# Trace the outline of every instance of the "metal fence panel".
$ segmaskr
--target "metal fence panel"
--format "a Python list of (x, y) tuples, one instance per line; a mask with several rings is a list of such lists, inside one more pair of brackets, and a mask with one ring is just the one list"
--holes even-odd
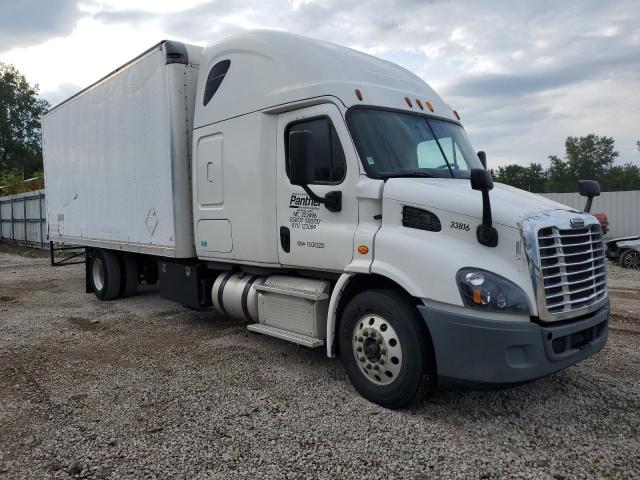
[[(623, 192), (602, 192), (599, 197), (595, 197), (591, 210), (592, 213), (603, 212), (607, 215), (610, 226), (610, 230), (607, 237), (612, 238), (636, 235), (640, 235), (640, 191), (627, 191)], [(582, 210), (586, 202), (586, 198), (581, 196), (577, 193), (547, 193), (542, 195), (550, 199), (577, 209)]]
[(48, 248), (46, 220), (45, 190), (39, 190), (8, 196), (0, 197), (0, 240), (7, 240), (38, 248)]

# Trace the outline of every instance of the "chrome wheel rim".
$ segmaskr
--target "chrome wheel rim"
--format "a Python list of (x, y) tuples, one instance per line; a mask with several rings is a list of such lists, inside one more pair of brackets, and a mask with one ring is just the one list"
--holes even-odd
[(383, 317), (373, 314), (369, 314), (360, 318), (356, 324), (352, 336), (352, 342), (353, 354), (359, 369), (366, 378), (377, 385), (387, 385), (393, 382), (398, 376), (401, 369), (403, 360), (402, 349), (397, 333), (390, 323)]
[(632, 269), (640, 269), (640, 253), (636, 252), (630, 252), (625, 255), (624, 260), (624, 267)]
[(93, 281), (96, 290), (101, 291), (104, 286), (104, 268), (100, 259), (96, 258), (93, 263), (92, 269), (92, 273)]

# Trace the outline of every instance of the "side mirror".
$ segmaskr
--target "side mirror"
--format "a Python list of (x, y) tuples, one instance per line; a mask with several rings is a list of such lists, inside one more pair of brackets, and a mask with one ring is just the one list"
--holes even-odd
[(487, 169), (487, 162), (486, 153), (483, 151), (478, 151), (477, 154), (478, 157), (485, 170)]
[(289, 176), (291, 183), (298, 186), (305, 186), (312, 182), (312, 178), (309, 169), (309, 153), (312, 134), (309, 130), (303, 130), (299, 131), (291, 131), (289, 135), (288, 144)]
[(471, 188), (482, 192), (482, 201), (483, 205), (482, 222), (478, 227), (476, 231), (477, 240), (481, 244), (488, 247), (496, 247), (498, 244), (498, 232), (492, 225), (492, 215), (489, 195), (489, 191), (493, 189), (493, 182), (491, 174), (487, 169), (472, 169), (470, 175)]
[(489, 191), (493, 189), (493, 180), (491, 174), (488, 170), (478, 169), (472, 169), (471, 171), (470, 178), (472, 189), (482, 191)]
[(589, 213), (591, 208), (592, 204), (593, 197), (599, 196), (601, 192), (601, 188), (599, 182), (592, 180), (578, 180), (578, 190), (580, 195), (587, 197), (587, 201), (585, 207), (584, 212)]

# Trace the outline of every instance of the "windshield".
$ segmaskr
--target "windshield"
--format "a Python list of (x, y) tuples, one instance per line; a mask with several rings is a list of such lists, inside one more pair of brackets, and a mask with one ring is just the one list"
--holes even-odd
[(376, 178), (385, 178), (401, 176), (419, 176), (449, 178), (468, 178), (472, 168), (483, 168), (470, 143), (463, 128), (457, 124), (443, 120), (438, 120), (421, 115), (385, 110), (359, 108), (349, 112), (348, 119), (349, 127), (358, 151), (367, 173)]

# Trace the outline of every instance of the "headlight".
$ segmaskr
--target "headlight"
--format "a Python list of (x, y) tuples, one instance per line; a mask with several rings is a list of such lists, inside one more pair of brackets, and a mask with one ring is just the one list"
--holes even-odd
[(510, 281), (498, 275), (484, 270), (471, 268), (462, 268), (456, 275), (458, 285), (462, 299), (465, 305), (472, 308), (488, 311), (530, 314), (531, 310), (527, 296), (522, 289)]

